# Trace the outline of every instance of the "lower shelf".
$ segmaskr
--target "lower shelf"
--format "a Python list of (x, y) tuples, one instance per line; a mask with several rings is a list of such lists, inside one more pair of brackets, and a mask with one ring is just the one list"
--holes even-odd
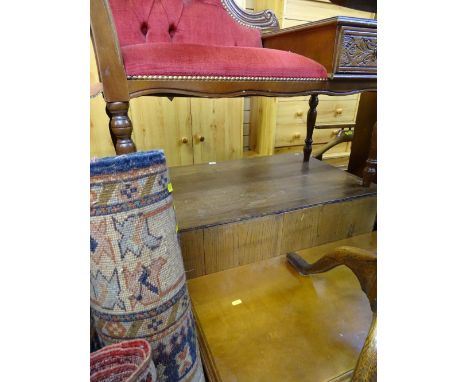
[(221, 163), (172, 168), (171, 174), (174, 191), (174, 201), (180, 232), (181, 245), (188, 279), (281, 255), (287, 252), (306, 248), (372, 231), (376, 215), (376, 187), (365, 188), (360, 185), (360, 179), (325, 163), (313, 159), (307, 164), (302, 164), (302, 154), (285, 154), (266, 157), (258, 157)]

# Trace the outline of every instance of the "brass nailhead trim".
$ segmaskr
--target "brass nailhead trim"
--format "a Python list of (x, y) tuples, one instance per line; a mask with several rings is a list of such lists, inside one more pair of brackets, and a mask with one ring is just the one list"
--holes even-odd
[(184, 76), (150, 75), (136, 75), (132, 76), (127, 76), (127, 79), (132, 80), (181, 80), (216, 81), (327, 81), (329, 78), (307, 78), (303, 77), (299, 78), (293, 77), (250, 77), (244, 76), (240, 77), (216, 76)]

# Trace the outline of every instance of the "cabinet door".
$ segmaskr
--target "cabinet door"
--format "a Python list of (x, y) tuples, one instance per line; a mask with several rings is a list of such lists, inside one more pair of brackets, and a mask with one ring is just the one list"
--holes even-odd
[(194, 164), (202, 163), (223, 161), (242, 158), (243, 150), (243, 98), (229, 99), (209, 99), (191, 98), (191, 105), (193, 146)]
[(163, 97), (139, 97), (130, 101), (129, 115), (133, 123), (133, 138), (138, 151), (161, 149), (165, 151), (168, 166), (188, 165), (193, 164), (193, 152), (191, 128), (190, 103), (190, 98), (175, 98), (172, 102)]

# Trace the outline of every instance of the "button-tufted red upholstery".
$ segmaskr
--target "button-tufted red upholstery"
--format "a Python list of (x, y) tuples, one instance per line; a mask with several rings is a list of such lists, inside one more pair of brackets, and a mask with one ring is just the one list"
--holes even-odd
[(300, 77), (313, 78), (327, 78), (327, 73), (324, 67), (311, 59), (288, 52), (262, 48), (259, 30), (241, 25), (225, 10), (220, 0), (109, 0), (126, 70), (127, 76), (148, 75), (228, 76)]

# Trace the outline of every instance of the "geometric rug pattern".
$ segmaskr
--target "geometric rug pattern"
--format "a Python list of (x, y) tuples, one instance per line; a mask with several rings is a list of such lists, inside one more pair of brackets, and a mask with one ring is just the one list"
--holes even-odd
[(102, 342), (107, 345), (131, 339), (145, 339), (151, 344), (152, 356), (157, 372), (157, 381), (204, 381), (203, 373), (194, 322), (177, 232), (170, 181), (164, 153), (160, 151), (149, 151), (98, 159), (91, 162), (90, 201), (90, 289), (91, 311), (98, 335)]

